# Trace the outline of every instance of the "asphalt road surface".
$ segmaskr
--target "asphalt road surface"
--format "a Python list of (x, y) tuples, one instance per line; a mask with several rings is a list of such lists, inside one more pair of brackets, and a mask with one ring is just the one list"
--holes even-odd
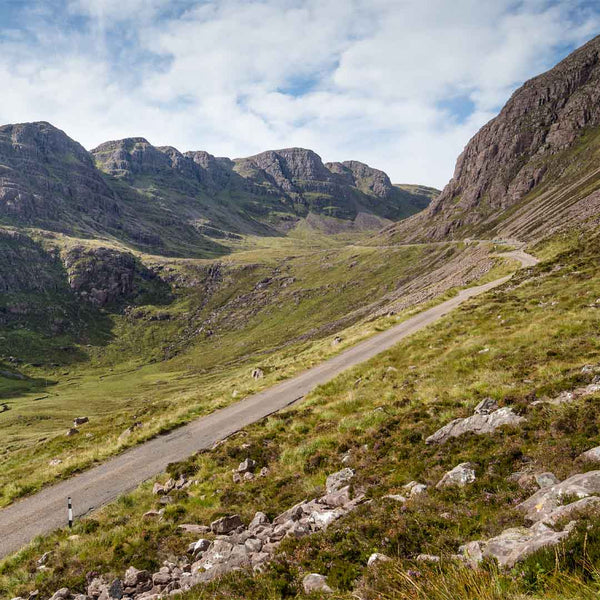
[[(481, 294), (506, 282), (509, 276), (498, 280), (462, 291), (456, 296), (354, 346), (326, 361), (286, 381), (251, 396), (129, 450), (85, 472), (47, 488), (0, 511), (0, 558), (16, 551), (36, 537), (66, 525), (67, 517), (67, 498), (72, 497), (74, 517), (80, 517), (132, 490), (141, 483), (164, 471), (169, 463), (182, 460), (202, 449), (210, 448), (214, 443), (251, 424), (298, 401), (318, 385), (323, 384), (349, 368), (361, 363), (390, 348), (405, 338), (435, 322), (471, 297)], [(518, 250), (501, 255), (518, 259), (525, 268), (538, 263), (537, 258)]]

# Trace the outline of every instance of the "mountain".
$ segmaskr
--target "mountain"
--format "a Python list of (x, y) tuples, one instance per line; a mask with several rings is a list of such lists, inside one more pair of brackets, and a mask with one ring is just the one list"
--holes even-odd
[(373, 229), (413, 214), (428, 205), (430, 197), (418, 190), (410, 191), (394, 188), (386, 174), (356, 161), (324, 164), (315, 152), (299, 148), (265, 152), (252, 157), (238, 159), (218, 158), (204, 151), (182, 153), (172, 147), (154, 147), (145, 138), (132, 138), (104, 143), (90, 152), (49, 123), (40, 122), (0, 126), (0, 225), (31, 227), (82, 237), (112, 238), (138, 249), (156, 254), (182, 256), (217, 256), (229, 251), (219, 240), (244, 235), (281, 235), (309, 216), (315, 221), (335, 219), (336, 229)]
[(313, 215), (336, 218), (338, 228), (376, 228), (388, 222), (404, 218), (424, 208), (429, 203), (429, 196), (419, 193), (395, 189), (386, 174), (356, 161), (324, 164), (319, 156), (311, 150), (296, 148), (268, 151), (251, 157), (235, 159), (219, 158), (202, 151), (182, 153), (172, 147), (155, 147), (142, 137), (104, 143), (91, 152), (99, 169), (127, 186), (121, 188), (121, 194), (126, 196), (134, 191), (153, 198), (157, 204), (184, 212), (187, 220), (200, 232), (215, 239), (242, 234), (271, 235), (286, 231), (296, 225), (300, 219)]
[(598, 135), (600, 122), (600, 37), (596, 37), (573, 53), (549, 71), (528, 81), (513, 94), (498, 116), (485, 125), (470, 141), (457, 161), (453, 178), (424, 213), (402, 224), (388, 228), (385, 234), (404, 240), (436, 240), (466, 237), (516, 237), (522, 239), (537, 239), (569, 224), (582, 221), (595, 213), (599, 205), (594, 193), (600, 186), (600, 178), (596, 168), (600, 142)]

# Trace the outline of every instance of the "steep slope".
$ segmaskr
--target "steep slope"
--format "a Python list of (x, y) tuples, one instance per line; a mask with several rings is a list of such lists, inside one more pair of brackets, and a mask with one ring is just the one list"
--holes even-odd
[[(516, 91), (497, 117), (484, 126), (471, 140), (457, 161), (454, 176), (442, 193), (423, 214), (406, 223), (391, 227), (386, 234), (399, 239), (439, 239), (471, 236), (518, 235), (526, 239), (542, 237), (557, 227), (590, 215), (593, 211), (573, 207), (600, 186), (596, 164), (599, 145), (596, 133), (600, 122), (600, 37), (596, 37), (549, 71), (527, 82)], [(535, 209), (526, 205), (535, 201)], [(505, 222), (510, 216), (510, 225)]]
[(136, 248), (163, 254), (216, 255), (225, 253), (226, 249), (201, 234), (187, 220), (175, 218), (162, 206), (148, 203), (147, 198), (130, 189), (125, 195), (95, 167), (93, 159), (84, 148), (61, 131), (47, 122), (0, 126), (0, 223), (21, 227), (32, 227), (84, 237), (116, 238)]

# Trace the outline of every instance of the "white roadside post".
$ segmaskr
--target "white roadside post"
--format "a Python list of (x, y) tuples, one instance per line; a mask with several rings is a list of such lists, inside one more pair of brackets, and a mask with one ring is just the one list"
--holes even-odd
[(69, 528), (72, 528), (73, 524), (73, 517), (72, 502), (71, 497), (68, 497), (68, 524)]

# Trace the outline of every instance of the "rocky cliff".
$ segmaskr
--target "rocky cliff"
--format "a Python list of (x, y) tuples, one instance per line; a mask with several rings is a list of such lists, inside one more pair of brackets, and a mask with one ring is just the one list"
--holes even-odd
[[(573, 152), (581, 147), (583, 138), (600, 125), (600, 37), (597, 37), (573, 53), (549, 71), (528, 81), (513, 94), (498, 116), (488, 123), (473, 137), (457, 160), (454, 176), (438, 198), (434, 200), (425, 213), (406, 223), (391, 229), (405, 239), (441, 239), (445, 237), (461, 237), (489, 232), (502, 233), (503, 229), (499, 222), (519, 203), (564, 177), (573, 161)], [(527, 237), (526, 227), (524, 221), (519, 226), (520, 233)], [(551, 212), (540, 205), (538, 212)], [(579, 167), (583, 163), (579, 156)]]
[(93, 229), (94, 225), (108, 227), (116, 225), (120, 215), (120, 207), (116, 196), (96, 169), (88, 152), (79, 144), (70, 139), (66, 134), (46, 122), (38, 123), (0, 126), (0, 221), (21, 225), (49, 226), (57, 230), (66, 230), (74, 221), (83, 229)]

